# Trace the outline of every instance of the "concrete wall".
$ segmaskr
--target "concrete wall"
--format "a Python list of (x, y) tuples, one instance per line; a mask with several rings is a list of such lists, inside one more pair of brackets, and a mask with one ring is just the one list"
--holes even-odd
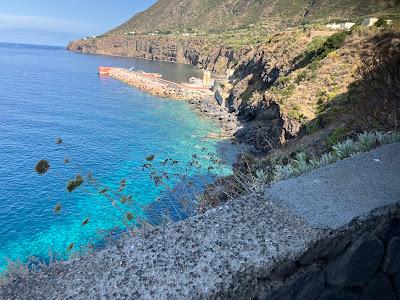
[(260, 288), (256, 298), (263, 299), (302, 299), (306, 300), (317, 299), (400, 299), (400, 222), (399, 207), (393, 207), (383, 212), (381, 217), (372, 217), (361, 224), (356, 222), (345, 232), (327, 239), (317, 242), (311, 250), (299, 259), (282, 263), (278, 268), (271, 272), (270, 276), (260, 283)]

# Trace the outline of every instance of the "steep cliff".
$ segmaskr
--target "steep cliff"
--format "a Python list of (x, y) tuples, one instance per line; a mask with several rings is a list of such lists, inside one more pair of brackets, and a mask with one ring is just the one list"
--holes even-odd
[(223, 45), (217, 45), (213, 44), (208, 40), (200, 37), (192, 38), (169, 36), (153, 36), (145, 35), (123, 36), (113, 35), (94, 39), (79, 40), (72, 42), (67, 46), (69, 51), (84, 53), (119, 56), (168, 61), (190, 64), (203, 69), (208, 69), (215, 73), (224, 73), (229, 68), (234, 66), (235, 62), (239, 61), (249, 49), (244, 48), (236, 51), (231, 47)]
[(325, 136), (338, 128), (344, 131), (346, 126), (353, 130), (366, 130), (367, 128), (355, 128), (354, 119), (363, 117), (355, 113), (353, 105), (357, 98), (366, 97), (356, 88), (357, 82), (364, 79), (358, 70), (365, 62), (365, 58), (388, 47), (393, 56), (400, 55), (400, 34), (398, 30), (388, 31), (376, 29), (365, 29), (361, 28), (348, 32), (335, 33), (329, 37), (312, 34), (301, 30), (280, 33), (272, 36), (270, 41), (247, 53), (238, 65), (230, 81), (226, 86), (222, 87), (227, 95), (226, 104), (231, 112), (235, 113), (245, 126), (235, 134), (238, 139), (254, 146), (257, 152), (265, 153), (274, 148), (281, 146), (294, 138), (315, 132), (324, 132), (324, 137), (315, 139), (312, 148), (316, 150), (329, 146), (329, 141)]

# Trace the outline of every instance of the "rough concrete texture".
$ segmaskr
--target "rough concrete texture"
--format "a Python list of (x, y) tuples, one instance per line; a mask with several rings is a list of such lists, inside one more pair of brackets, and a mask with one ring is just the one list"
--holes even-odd
[[(373, 296), (376, 290), (391, 287), (387, 294), (391, 296), (400, 289), (399, 274), (389, 275), (380, 272), (384, 259), (383, 247), (377, 239), (378, 234), (387, 247), (390, 239), (398, 237), (400, 206), (392, 205), (371, 213), (374, 208), (395, 202), (388, 195), (398, 196), (400, 191), (398, 171), (393, 166), (400, 166), (400, 145), (389, 145), (299, 178), (280, 183), (265, 193), (270, 197), (252, 195), (231, 202), (224, 206), (210, 211), (203, 215), (122, 241), (118, 244), (82, 258), (56, 264), (40, 273), (14, 277), (0, 286), (0, 299), (186, 299), (257, 299), (348, 299)], [(349, 284), (346, 278), (331, 285), (327, 279), (333, 260), (341, 261), (340, 267), (346, 268), (346, 262), (352, 263), (357, 259), (351, 255), (356, 252), (367, 258), (365, 251), (372, 244), (379, 244), (381, 248), (368, 269), (368, 277)], [(322, 180), (317, 186), (323, 200), (311, 189), (310, 182), (316, 179)], [(331, 195), (334, 203), (329, 203), (327, 196), (333, 183), (336, 192)], [(290, 193), (274, 201), (277, 189)], [(351, 175), (366, 178), (365, 173), (370, 176), (366, 181), (351, 179)], [(301, 194), (304, 205), (295, 203), (296, 194)], [(346, 225), (337, 230), (324, 230), (316, 227), (338, 228), (341, 224)], [(342, 191), (360, 191), (352, 195), (342, 194)], [(391, 263), (398, 260), (385, 253)], [(373, 195), (360, 192), (363, 188), (368, 189)], [(339, 195), (351, 202), (349, 207)], [(362, 219), (346, 224), (360, 215)], [(374, 162), (373, 158), (379, 158), (381, 162)], [(371, 191), (370, 184), (378, 189)], [(359, 184), (357, 188), (348, 185)], [(324, 221), (324, 217), (333, 219)], [(302, 182), (309, 185), (301, 186)]]
[(232, 296), (241, 297), (253, 293), (258, 277), (266, 277), (275, 262), (292, 257), (307, 250), (312, 241), (319, 238), (319, 231), (313, 229), (301, 219), (265, 199), (254, 197), (248, 197), (184, 222), (148, 233), (143, 236), (126, 241), (122, 245), (114, 246), (88, 257), (56, 266), (45, 272), (20, 279), (1, 289), (0, 298), (55, 298), (59, 295), (73, 298), (92, 299), (96, 297), (129, 298), (165, 299), (188, 298), (211, 298), (217, 295), (232, 292)]
[(347, 224), (356, 217), (366, 216), (375, 209), (395, 203), (400, 201), (400, 144), (391, 144), (358, 156), (352, 157), (313, 172), (308, 175), (277, 183), (267, 190), (266, 196), (275, 200), (298, 215), (303, 217), (313, 226), (323, 229), (337, 229)]

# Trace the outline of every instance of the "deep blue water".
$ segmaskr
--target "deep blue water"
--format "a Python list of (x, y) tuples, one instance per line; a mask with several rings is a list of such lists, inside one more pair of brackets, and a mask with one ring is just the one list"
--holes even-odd
[[(186, 103), (153, 97), (110, 78), (102, 78), (97, 75), (97, 66), (104, 65), (130, 67), (163, 73), (166, 78), (177, 81), (184, 81), (199, 72), (188, 66), (175, 64), (111, 57), (73, 54), (60, 48), (39, 46), (0, 44), (0, 253), (0, 269), (4, 268), (8, 259), (25, 261), (31, 255), (46, 258), (50, 250), (64, 257), (68, 254), (66, 248), (73, 242), (75, 251), (90, 242), (101, 243), (100, 232), (122, 224), (120, 216), (113, 206), (99, 194), (89, 193), (87, 189), (80, 189), (70, 194), (66, 190), (66, 182), (78, 173), (85, 175), (90, 170), (102, 184), (118, 189), (119, 181), (123, 178), (127, 180), (127, 186), (123, 193), (134, 196), (135, 203), (127, 209), (143, 219), (156, 222), (156, 212), (163, 208), (174, 220), (186, 214), (175, 210), (179, 206), (166, 188), (155, 186), (149, 176), (149, 171), (141, 169), (148, 155), (155, 154), (155, 164), (166, 158), (179, 159), (179, 164), (160, 167), (171, 173), (185, 173), (195, 178), (196, 185), (206, 177), (210, 155), (219, 155), (219, 142), (204, 139), (208, 133), (217, 129), (215, 125), (197, 116)], [(41, 176), (34, 172), (35, 163), (41, 159), (47, 159), (51, 166), (48, 174)], [(195, 171), (187, 165), (195, 152), (202, 165)], [(68, 148), (69, 153), (61, 146), (54, 143), (58, 136), (62, 137)], [(62, 204), (61, 214), (54, 213), (53, 208), (58, 203)], [(162, 202), (151, 209), (142, 209), (157, 200)], [(82, 221), (89, 217), (88, 225), (83, 226)], [(68, 165), (63, 162), (66, 157), (72, 160)], [(228, 167), (214, 172), (229, 172)], [(170, 180), (174, 188), (178, 181)]]

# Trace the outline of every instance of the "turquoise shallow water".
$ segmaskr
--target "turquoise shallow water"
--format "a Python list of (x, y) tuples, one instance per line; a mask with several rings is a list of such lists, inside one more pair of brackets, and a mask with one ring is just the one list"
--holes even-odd
[[(126, 194), (131, 194), (138, 204), (131, 209), (134, 214), (157, 224), (160, 210), (174, 219), (185, 216), (185, 212), (179, 210), (180, 204), (164, 187), (155, 187), (149, 176), (149, 170), (141, 170), (147, 155), (156, 154), (155, 164), (166, 158), (172, 158), (180, 161), (178, 165), (161, 167), (169, 173), (185, 173), (192, 177), (196, 185), (203, 181), (198, 178), (209, 178), (209, 156), (220, 156), (220, 146), (219, 142), (203, 139), (209, 132), (217, 129), (214, 124), (198, 117), (186, 103), (152, 97), (112, 79), (97, 77), (97, 65), (108, 65), (128, 67), (164, 73), (169, 80), (184, 81), (198, 73), (190, 67), (174, 64), (119, 58), (74, 54), (59, 48), (35, 46), (0, 44), (0, 181), (0, 270), (6, 266), (6, 258), (25, 261), (31, 255), (46, 258), (50, 250), (66, 258), (66, 249), (73, 241), (75, 250), (90, 242), (102, 243), (99, 233), (121, 224), (119, 216), (110, 203), (98, 195), (88, 193), (81, 189), (71, 194), (66, 191), (66, 181), (77, 172), (84, 173), (92, 171), (95, 177), (107, 185), (116, 188), (123, 177), (127, 180)], [(81, 165), (72, 164), (64, 165), (63, 160), (68, 155), (63, 148), (55, 144), (55, 139), (60, 135), (66, 143), (72, 156)], [(35, 163), (42, 158), (48, 159), (51, 165), (50, 172), (43, 177), (34, 172)], [(195, 170), (187, 166), (194, 153), (202, 165)], [(60, 214), (54, 214), (53, 207), (60, 202), (63, 208)], [(157, 200), (161, 202), (146, 210), (140, 208)], [(171, 186), (180, 190), (177, 182), (171, 180)], [(80, 225), (85, 218), (91, 218), (86, 226)], [(213, 173), (229, 172), (229, 167), (224, 168)]]

